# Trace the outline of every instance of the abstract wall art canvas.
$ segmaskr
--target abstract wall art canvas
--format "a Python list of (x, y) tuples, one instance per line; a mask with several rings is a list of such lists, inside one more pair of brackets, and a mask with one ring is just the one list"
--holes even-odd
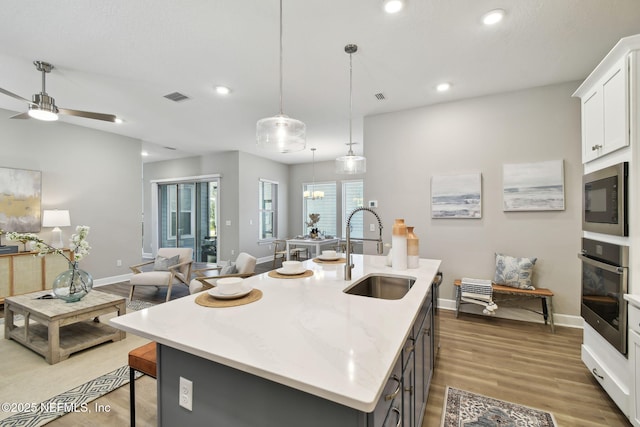
[(481, 218), (482, 213), (481, 204), (481, 173), (474, 173), (472, 174), (465, 174), (445, 176), (432, 176), (431, 181), (431, 206), (432, 218)]
[(541, 211), (564, 210), (564, 183), (563, 160), (530, 163), (510, 164), (503, 164), (503, 211)]
[(6, 168), (0, 167), (0, 229), (5, 231), (28, 232), (39, 232), (41, 228), (41, 171)]

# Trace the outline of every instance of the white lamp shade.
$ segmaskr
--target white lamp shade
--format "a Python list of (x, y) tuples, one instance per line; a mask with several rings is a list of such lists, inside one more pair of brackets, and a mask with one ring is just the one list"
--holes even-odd
[(70, 226), (70, 216), (68, 210), (43, 210), (42, 227), (61, 227)]
[(302, 122), (282, 114), (258, 120), (256, 128), (257, 145), (262, 148), (273, 151), (283, 153), (300, 151), (305, 149), (306, 145), (306, 125)]
[(339, 174), (360, 174), (366, 172), (366, 158), (362, 156), (349, 154), (337, 158), (335, 162), (335, 172)]

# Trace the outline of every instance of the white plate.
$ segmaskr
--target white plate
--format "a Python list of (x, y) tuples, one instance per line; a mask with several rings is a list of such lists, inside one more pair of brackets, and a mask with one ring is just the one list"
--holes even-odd
[(319, 255), (317, 258), (323, 261), (334, 261), (338, 260), (342, 258), (341, 256), (336, 256), (326, 257), (322, 255)]
[(299, 270), (295, 272), (287, 271), (286, 271), (282, 268), (276, 269), (276, 272), (282, 275), (292, 276), (304, 274), (306, 270), (304, 267)]
[(234, 299), (242, 297), (247, 295), (251, 292), (253, 288), (248, 286), (243, 285), (243, 289), (238, 292), (234, 294), (224, 294), (220, 293), (217, 287), (211, 288), (213, 289), (208, 290), (209, 295), (210, 295), (217, 299)]

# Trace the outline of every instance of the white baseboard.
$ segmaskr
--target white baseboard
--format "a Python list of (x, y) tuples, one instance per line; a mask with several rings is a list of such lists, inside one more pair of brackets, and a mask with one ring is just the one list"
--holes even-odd
[[(539, 323), (545, 323), (541, 316), (521, 309), (511, 307), (501, 308), (499, 307), (496, 311), (495, 317)], [(583, 329), (583, 318), (578, 316), (554, 313), (554, 325), (561, 326)], [(442, 309), (455, 311), (456, 304), (454, 300), (438, 298), (438, 308)], [(470, 304), (465, 304), (462, 311), (479, 315), (483, 315), (481, 307)]]
[(128, 273), (123, 275), (107, 277), (108, 278), (103, 278), (94, 280), (94, 284), (93, 286), (94, 288), (106, 285), (122, 282), (128, 281), (133, 274), (132, 273)]

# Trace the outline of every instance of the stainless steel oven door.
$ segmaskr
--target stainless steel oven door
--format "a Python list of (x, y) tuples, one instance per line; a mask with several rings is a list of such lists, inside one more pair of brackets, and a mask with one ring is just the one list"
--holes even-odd
[(582, 264), (582, 291), (581, 314), (585, 321), (595, 329), (622, 354), (627, 354), (627, 305), (623, 298), (627, 290), (627, 268), (608, 264), (579, 254)]

